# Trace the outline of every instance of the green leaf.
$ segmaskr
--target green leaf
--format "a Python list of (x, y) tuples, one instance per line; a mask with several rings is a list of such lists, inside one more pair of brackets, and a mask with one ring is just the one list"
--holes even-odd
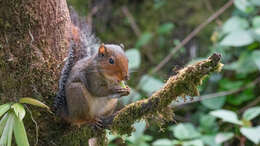
[(255, 118), (260, 115), (260, 106), (256, 106), (258, 107), (253, 107), (246, 110), (243, 114), (243, 119), (250, 121), (251, 120)]
[(19, 101), (20, 103), (29, 104), (40, 107), (45, 108), (48, 110), (50, 110), (50, 108), (46, 105), (40, 101), (32, 98), (26, 97), (24, 98), (20, 98)]
[(17, 117), (15, 117), (14, 120), (15, 121), (14, 124), (14, 134), (17, 146), (29, 146), (29, 144), (25, 128), (22, 120), (21, 120)]
[(245, 51), (241, 53), (238, 61), (233, 62), (231, 65), (225, 65), (225, 67), (223, 68), (230, 70), (228, 69), (234, 70), (238, 73), (245, 74), (251, 73), (258, 70), (258, 68), (255, 63), (253, 59), (254, 59), (253, 54), (253, 53), (249, 51)]
[(9, 104), (4, 104), (0, 106), (0, 117), (10, 109), (11, 105)]
[(224, 121), (229, 122), (235, 124), (242, 125), (242, 121), (238, 120), (237, 115), (237, 114), (231, 111), (222, 109), (221, 110), (217, 110), (213, 111), (210, 112), (210, 115), (217, 117), (223, 120)]
[(260, 51), (258, 50), (254, 51), (252, 54), (252, 58), (254, 62), (260, 71)]
[(207, 134), (212, 134), (216, 132), (217, 132), (218, 128), (217, 122), (216, 121), (216, 117), (209, 115), (202, 115), (200, 118), (200, 131)]
[(196, 140), (187, 141), (183, 142), (183, 146), (204, 146), (203, 143), (203, 141), (199, 139), (194, 139)]
[(255, 16), (252, 21), (253, 27), (255, 28), (259, 28), (260, 26), (260, 16)]
[(174, 28), (174, 24), (172, 23), (167, 23), (163, 24), (158, 28), (157, 33), (161, 34), (161, 35), (165, 34), (169, 34), (173, 29)]
[(19, 117), (19, 118), (21, 121), (24, 117), (26, 113), (24, 108), (22, 104), (18, 103), (16, 103), (11, 106), (11, 107), (14, 111), (17, 117)]
[(236, 8), (245, 13), (249, 13), (253, 12), (254, 8), (252, 4), (247, 0), (235, 0), (234, 3), (236, 7)]
[(172, 130), (173, 130), (174, 134), (175, 137), (181, 140), (184, 140), (196, 138), (200, 136), (200, 134), (191, 123), (181, 123), (176, 126), (174, 126)]
[(240, 129), (240, 132), (250, 140), (256, 144), (259, 144), (260, 142), (260, 133), (259, 135), (260, 131), (260, 126), (256, 126), (258, 127), (247, 128), (243, 127)]
[(224, 38), (220, 43), (220, 45), (225, 46), (239, 47), (248, 45), (254, 42), (254, 40), (250, 32), (245, 30), (241, 30), (239, 31), (235, 31), (230, 33), (225, 37)]
[(139, 136), (143, 135), (144, 132), (146, 127), (146, 122), (143, 120), (140, 121), (134, 124), (134, 128), (137, 130), (133, 133), (136, 137), (141, 137)]
[[(260, 27), (256, 28), (253, 28), (252, 31), (255, 41), (256, 39), (259, 43), (260, 41)], [(259, 44), (258, 45), (259, 47)]]
[(250, 0), (251, 3), (256, 6), (260, 6), (260, 1), (258, 0)]
[(145, 130), (146, 126), (146, 124), (144, 120), (142, 120), (142, 121), (134, 123), (135, 132), (133, 132), (131, 136), (127, 138), (127, 140), (133, 143), (137, 143), (140, 139), (141, 137), (142, 139), (142, 136)]
[(226, 99), (227, 98), (223, 96), (221, 97), (209, 99), (206, 99), (201, 101), (202, 105), (203, 105), (208, 108), (211, 109), (218, 109), (222, 108), (225, 103)]
[(239, 81), (233, 80), (235, 81), (227, 79), (223, 78), (225, 79), (220, 80), (219, 83), (221, 90), (233, 90), (241, 88), (244, 84), (243, 85), (243, 81)]
[(0, 140), (0, 146), (11, 146), (12, 136), (14, 121), (14, 114), (10, 112), (9, 114), (8, 112), (8, 119), (6, 123), (6, 125), (4, 129), (3, 133)]
[(201, 139), (205, 145), (210, 146), (221, 146), (221, 145), (216, 143), (215, 140), (215, 135), (203, 135), (201, 138)]
[(148, 32), (144, 33), (143, 33), (139, 39), (136, 44), (136, 48), (139, 48), (149, 43), (149, 42), (152, 38), (153, 37), (152, 33)]
[(143, 77), (142, 75), (141, 81), (140, 81), (138, 86), (142, 88), (141, 89), (149, 95), (150, 95), (154, 92), (160, 89), (164, 84), (163, 82), (153, 77), (148, 75), (144, 75)]
[(153, 142), (152, 145), (153, 146), (172, 146), (173, 144), (171, 140), (164, 138), (166, 139), (159, 139)]
[(223, 26), (223, 32), (225, 33), (229, 33), (235, 31), (244, 30), (248, 28), (249, 26), (249, 24), (247, 20), (243, 18), (237, 16), (233, 16), (235, 17), (231, 17), (228, 21), (227, 20)]
[(223, 133), (218, 133), (215, 138), (216, 143), (218, 144), (222, 144), (222, 143), (227, 141), (234, 137), (234, 134), (231, 132), (221, 132)]
[(136, 69), (140, 66), (141, 62), (141, 58), (140, 51), (136, 49), (132, 49), (128, 50), (125, 52), (127, 57), (129, 61), (129, 68), (130, 70), (135, 69)]
[(2, 118), (0, 122), (0, 135), (2, 135), (4, 129), (8, 118), (8, 114), (6, 113)]
[(248, 101), (254, 98), (255, 97), (254, 92), (254, 88), (252, 87), (247, 89), (246, 88), (243, 92), (242, 90), (242, 93), (236, 95), (228, 96), (227, 101), (229, 104), (236, 105), (240, 105), (247, 101)]

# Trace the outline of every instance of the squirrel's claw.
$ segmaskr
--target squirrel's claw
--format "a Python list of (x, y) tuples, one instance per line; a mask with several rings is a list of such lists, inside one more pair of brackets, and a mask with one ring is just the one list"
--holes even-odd
[(104, 129), (103, 121), (99, 118), (97, 118), (94, 120), (95, 121), (91, 123), (91, 125), (94, 129), (99, 130)]

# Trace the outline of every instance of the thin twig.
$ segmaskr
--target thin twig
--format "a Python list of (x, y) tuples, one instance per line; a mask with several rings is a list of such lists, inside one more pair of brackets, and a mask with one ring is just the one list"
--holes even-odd
[(98, 6), (94, 6), (91, 10), (89, 14), (88, 15), (87, 14), (86, 21), (88, 24), (89, 29), (92, 30), (92, 19), (93, 15), (95, 15), (103, 5), (96, 5)]
[[(214, 13), (214, 10), (210, 1), (211, 0), (203, 0), (203, 1), (205, 4), (208, 10), (212, 13)], [(216, 18), (216, 21), (219, 26), (223, 25), (222, 24), (221, 20), (218, 18)]]
[(207, 20), (202, 23), (189, 34), (184, 40), (171, 51), (169, 55), (164, 58), (152, 71), (151, 73), (153, 74), (159, 71), (163, 66), (167, 64), (177, 51), (178, 51), (185, 45), (195, 36), (206, 26), (221, 15), (227, 9), (233, 4), (234, 0), (229, 0), (227, 3), (216, 12), (207, 19)]
[(245, 86), (241, 87), (241, 88), (228, 91), (219, 92), (205, 95), (194, 97), (195, 98), (189, 101), (181, 102), (177, 103), (179, 102), (173, 103), (173, 105), (174, 107), (183, 105), (192, 103), (201, 101), (206, 99), (217, 98), (215, 97), (225, 96), (233, 94), (238, 93), (244, 90), (254, 86), (258, 83), (260, 82), (260, 78), (257, 78), (257, 79)]
[(141, 32), (135, 21), (133, 16), (132, 15), (129, 11), (127, 7), (125, 6), (123, 6), (122, 9), (122, 11), (124, 14), (128, 19), (130, 23), (130, 25), (134, 31), (137, 36), (140, 37), (141, 36)]
[[(130, 23), (131, 28), (132, 28), (135, 33), (135, 34), (139, 39), (141, 35), (141, 33), (142, 33), (135, 20), (133, 16), (129, 10), (126, 6), (123, 6), (122, 9), (122, 11), (129, 21)], [(154, 63), (154, 58), (151, 52), (152, 51), (145, 51), (145, 55), (146, 55), (150, 62)], [(148, 45), (150, 44), (144, 46), (141, 48), (152, 48)]]

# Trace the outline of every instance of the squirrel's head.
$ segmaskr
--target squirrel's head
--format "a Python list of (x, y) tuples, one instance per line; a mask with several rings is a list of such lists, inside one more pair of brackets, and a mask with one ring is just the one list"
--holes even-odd
[(128, 66), (128, 60), (123, 50), (123, 45), (105, 44), (107, 45), (101, 44), (98, 50), (98, 65), (100, 70), (104, 77), (116, 83), (118, 83), (123, 80), (127, 80), (129, 79)]

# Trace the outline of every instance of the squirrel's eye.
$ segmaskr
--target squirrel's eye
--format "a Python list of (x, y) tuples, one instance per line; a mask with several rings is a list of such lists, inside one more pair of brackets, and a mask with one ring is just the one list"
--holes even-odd
[(114, 64), (114, 60), (111, 58), (110, 57), (109, 62), (110, 64)]

